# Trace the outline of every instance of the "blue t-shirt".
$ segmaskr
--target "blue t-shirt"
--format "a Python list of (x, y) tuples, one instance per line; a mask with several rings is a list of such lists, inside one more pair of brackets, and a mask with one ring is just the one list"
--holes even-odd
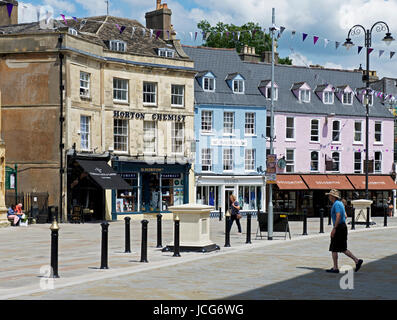
[[(231, 214), (233, 215), (237, 215), (239, 212), (240, 211), (231, 205)], [(235, 201), (234, 204), (235, 206), (239, 206), (239, 205), (238, 201)]]
[(336, 200), (333, 205), (331, 211), (331, 216), (333, 223), (333, 225), (335, 225), (336, 219), (336, 213), (339, 212), (341, 217), (339, 223), (345, 223), (346, 221), (345, 214), (345, 210), (344, 206), (342, 202), (338, 200)]

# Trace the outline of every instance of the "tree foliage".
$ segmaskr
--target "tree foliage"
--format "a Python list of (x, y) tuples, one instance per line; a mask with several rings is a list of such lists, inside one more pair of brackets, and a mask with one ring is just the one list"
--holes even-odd
[[(198, 28), (202, 31), (204, 39), (205, 39), (203, 45), (208, 47), (221, 48), (236, 48), (237, 51), (241, 53), (244, 46), (254, 47), (257, 55), (261, 55), (266, 51), (271, 51), (271, 38), (269, 34), (264, 33), (263, 28), (257, 23), (249, 22), (241, 26), (237, 26), (233, 24), (226, 24), (222, 22), (218, 22), (214, 27), (207, 20), (203, 20), (198, 23)], [(292, 64), (292, 61), (287, 57), (285, 58), (279, 58), (279, 64)], [(240, 37), (237, 36), (240, 31)]]

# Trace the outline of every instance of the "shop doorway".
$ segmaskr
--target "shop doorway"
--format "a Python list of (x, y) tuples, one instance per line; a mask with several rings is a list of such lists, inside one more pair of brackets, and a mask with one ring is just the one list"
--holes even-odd
[(230, 198), (231, 195), (234, 194), (234, 188), (226, 188), (225, 191), (225, 213), (229, 210), (231, 205)]
[(320, 216), (320, 209), (323, 208), (324, 210), (324, 215), (328, 215), (328, 207), (329, 209), (331, 203), (330, 202), (327, 195), (324, 194), (329, 191), (325, 190), (313, 190), (313, 216), (318, 217)]
[(158, 173), (143, 173), (142, 176), (142, 212), (160, 212), (160, 179)]

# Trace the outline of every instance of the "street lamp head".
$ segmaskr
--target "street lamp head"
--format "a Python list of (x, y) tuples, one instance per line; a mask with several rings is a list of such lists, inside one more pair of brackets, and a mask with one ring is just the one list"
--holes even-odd
[(349, 49), (354, 45), (352, 41), (351, 42), (351, 38), (347, 38), (344, 44), (342, 45), (344, 46), (348, 49)]
[(390, 35), (392, 34), (388, 32), (387, 34), (386, 32), (386, 36), (382, 39), (386, 44), (386, 45), (390, 45), (393, 40), (394, 42), (394, 38)]

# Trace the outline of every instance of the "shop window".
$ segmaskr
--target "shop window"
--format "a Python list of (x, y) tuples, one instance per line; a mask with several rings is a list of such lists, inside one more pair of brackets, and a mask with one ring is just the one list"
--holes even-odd
[(257, 210), (258, 208), (258, 204), (260, 207), (261, 197), (261, 187), (251, 186), (239, 186), (239, 203), (243, 211), (244, 210)]
[(117, 190), (116, 203), (116, 212), (118, 213), (131, 212), (135, 212), (139, 211), (138, 202), (139, 187), (138, 186), (138, 173), (122, 173), (121, 176), (129, 185), (133, 187), (131, 190)]
[(161, 175), (161, 211), (168, 211), (168, 206), (181, 205), (184, 203), (184, 182), (183, 177), (185, 176), (181, 173), (165, 173)]
[(200, 204), (214, 206), (215, 210), (219, 210), (220, 201), (221, 197), (219, 191), (220, 193), (220, 187), (218, 186), (197, 186), (197, 195), (196, 193), (197, 203)]

